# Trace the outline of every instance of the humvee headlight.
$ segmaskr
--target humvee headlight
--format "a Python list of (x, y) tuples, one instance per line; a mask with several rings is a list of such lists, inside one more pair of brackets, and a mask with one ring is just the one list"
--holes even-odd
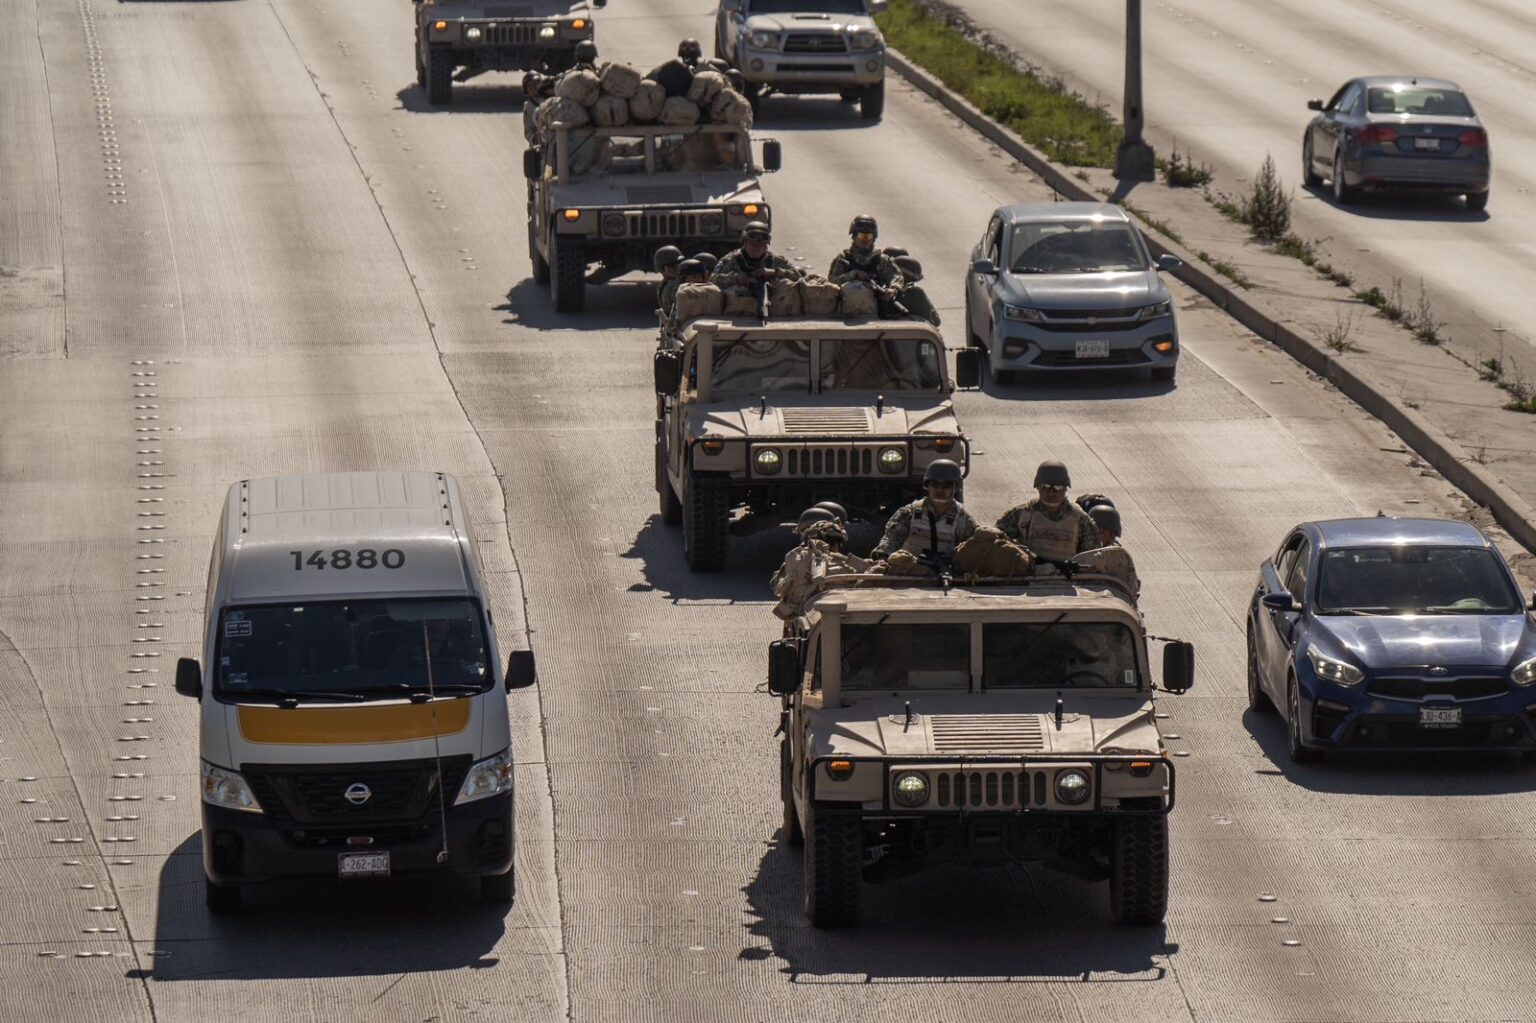
[(900, 806), (910, 808), (920, 807), (927, 802), (929, 794), (929, 783), (924, 775), (915, 773), (906, 773), (897, 778), (893, 787), (893, 797)]
[(562, 211), (562, 215), (565, 220), (569, 222), (577, 221), (581, 215), (580, 211), (576, 209), (566, 209)]
[(626, 233), (626, 221), (623, 215), (618, 213), (611, 213), (604, 216), (602, 223), (602, 230), (605, 235), (614, 236), (619, 236)]
[(754, 458), (754, 464), (757, 472), (762, 475), (773, 475), (778, 473), (782, 467), (782, 456), (779, 450), (772, 448), (765, 448), (757, 451)]
[(541, 40), (553, 40), (557, 34), (557, 26), (545, 24), (541, 26), (537, 37)]
[(705, 234), (717, 234), (723, 231), (724, 219), (721, 213), (714, 212), (702, 214), (700, 220), (700, 231)]
[(902, 472), (906, 465), (906, 453), (902, 448), (894, 447), (887, 447), (880, 450), (878, 454), (878, 462), (881, 471), (888, 474), (894, 474)]
[(1070, 769), (1058, 773), (1055, 782), (1055, 788), (1058, 799), (1067, 805), (1079, 805), (1089, 797), (1091, 786), (1088, 776), (1080, 769)]
[(465, 29), (465, 38), (471, 42), (480, 40), (483, 34), (481, 28), (472, 26)]
[(584, 30), (588, 24), (586, 20), (578, 18), (573, 20), (571, 23), (571, 28), (578, 31)]

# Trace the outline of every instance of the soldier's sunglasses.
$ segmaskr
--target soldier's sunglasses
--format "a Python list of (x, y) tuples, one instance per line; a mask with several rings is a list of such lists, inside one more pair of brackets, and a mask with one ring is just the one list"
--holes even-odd
[(928, 481), (924, 484), (927, 489), (938, 490), (954, 490), (958, 485), (952, 481)]
[(854, 238), (861, 241), (871, 241), (875, 239), (876, 235), (872, 232), (855, 232), (853, 235)]
[(1065, 492), (1068, 488), (1063, 485), (1040, 485), (1037, 489), (1055, 492)]

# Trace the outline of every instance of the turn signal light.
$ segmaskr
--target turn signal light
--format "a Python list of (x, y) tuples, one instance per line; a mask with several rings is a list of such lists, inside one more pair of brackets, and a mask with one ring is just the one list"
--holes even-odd
[(955, 447), (955, 438), (949, 437), (943, 437), (934, 439), (934, 447), (938, 452), (945, 453), (949, 452)]
[(1174, 347), (1174, 343), (1171, 339), (1154, 342), (1153, 347), (1158, 353), (1166, 354), (1172, 351)]
[(1130, 774), (1134, 777), (1147, 777), (1151, 772), (1154, 763), (1150, 761), (1132, 761), (1130, 765)]
[(759, 206), (756, 204), (746, 204), (742, 209), (742, 213), (747, 216), (754, 216), (758, 214), (759, 210)]
[(830, 778), (840, 781), (848, 779), (853, 774), (854, 764), (849, 760), (832, 760), (827, 763), (827, 772)]
[(575, 209), (567, 209), (563, 211), (562, 215), (565, 220), (569, 222), (573, 222), (579, 219), (580, 215), (580, 211)]
[(586, 20), (578, 18), (571, 23), (573, 29), (579, 31), (584, 29), (588, 26)]
[(706, 453), (711, 455), (718, 454), (724, 449), (724, 441), (721, 439), (707, 439), (702, 441), (700, 445)]
[(440, 20), (435, 22), (433, 26), (434, 30), (439, 32), (446, 31), (448, 24), (445, 20)]

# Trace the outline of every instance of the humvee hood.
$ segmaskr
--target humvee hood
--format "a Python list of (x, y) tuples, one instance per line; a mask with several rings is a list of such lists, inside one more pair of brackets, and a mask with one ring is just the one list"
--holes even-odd
[(690, 206), (716, 206), (731, 203), (764, 203), (761, 189), (755, 178), (742, 171), (685, 172), (678, 171), (650, 175), (590, 176), (555, 185), (553, 196), (556, 207), (610, 207), (637, 209), (656, 207), (669, 209)]
[[(1065, 711), (1060, 729), (1055, 722), (1056, 690), (999, 691), (977, 694), (916, 692), (857, 699), (850, 706), (817, 712), (811, 717), (810, 736), (814, 756), (885, 757), (896, 759), (951, 759), (986, 756), (1077, 755), (1116, 753), (1161, 753), (1161, 744), (1152, 719), (1152, 703), (1145, 692), (1065, 690), (1061, 691)], [(913, 711), (908, 725), (905, 706), (909, 701)]]
[(929, 393), (919, 398), (907, 399), (905, 403), (894, 403), (888, 398), (879, 416), (873, 400), (867, 405), (830, 406), (817, 403), (818, 398), (808, 395), (802, 403), (769, 404), (764, 413), (761, 403), (737, 408), (713, 408), (703, 413), (702, 434), (729, 439), (742, 438), (757, 441), (773, 438), (792, 443), (798, 439), (814, 439), (832, 436), (865, 439), (906, 436), (912, 434), (958, 435), (960, 431), (950, 401)]
[(758, 31), (783, 32), (787, 31), (806, 32), (823, 31), (830, 34), (877, 28), (876, 24), (872, 18), (860, 15), (807, 12), (798, 14), (754, 15), (744, 21), (744, 31), (749, 34)]

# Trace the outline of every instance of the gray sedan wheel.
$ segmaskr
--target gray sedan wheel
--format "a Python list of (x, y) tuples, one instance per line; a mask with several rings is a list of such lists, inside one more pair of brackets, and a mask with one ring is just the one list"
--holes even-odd
[(1342, 206), (1356, 203), (1359, 198), (1359, 188), (1347, 185), (1343, 164), (1342, 152), (1336, 152), (1333, 164), (1332, 177), (1332, 190), (1335, 203)]
[(1302, 178), (1304, 186), (1310, 188), (1320, 187), (1323, 183), (1323, 177), (1315, 172), (1315, 159), (1310, 135), (1304, 139), (1302, 158)]

